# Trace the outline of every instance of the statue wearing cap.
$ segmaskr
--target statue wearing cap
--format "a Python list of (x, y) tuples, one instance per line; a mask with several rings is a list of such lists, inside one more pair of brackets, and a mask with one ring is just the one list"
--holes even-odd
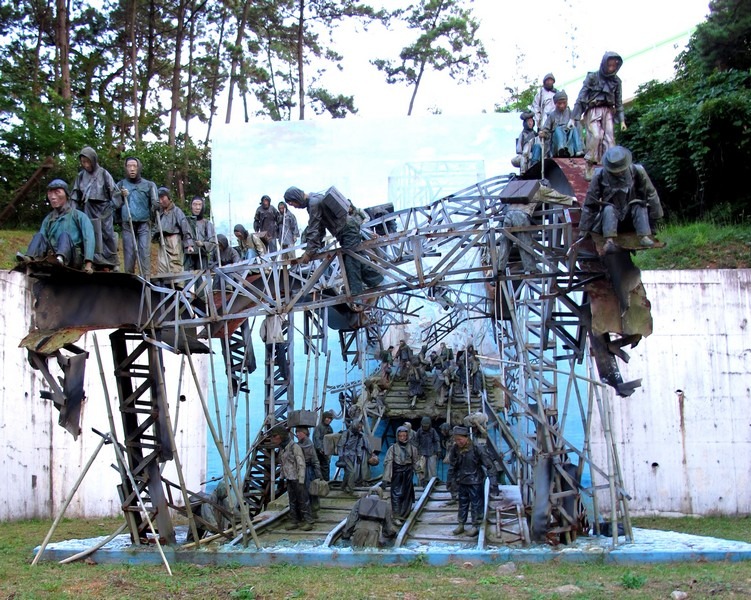
[[(306, 193), (299, 188), (292, 186), (285, 191), (284, 200), (292, 207), (298, 209), (307, 209), (309, 220), (305, 235), (306, 249), (299, 262), (306, 264), (324, 247), (324, 238), (327, 230), (334, 236), (342, 249), (354, 251), (362, 242), (361, 223), (350, 212), (353, 204), (333, 186), (323, 193)], [(380, 285), (385, 277), (369, 264), (368, 260), (362, 258), (359, 260), (347, 253), (342, 257), (351, 295), (359, 295), (366, 289)]]
[(539, 134), (542, 139), (551, 140), (545, 155), (555, 157), (578, 157), (583, 156), (583, 145), (578, 127), (569, 125), (571, 121), (571, 111), (568, 105), (568, 96), (564, 90), (555, 93), (553, 97), (555, 108), (548, 116)]
[(657, 221), (664, 216), (659, 197), (643, 166), (632, 163), (632, 157), (629, 150), (621, 146), (613, 146), (605, 152), (602, 159), (603, 167), (597, 170), (590, 183), (582, 210), (579, 228), (579, 237), (583, 238), (590, 232), (601, 233), (606, 239), (604, 251), (609, 253), (617, 248), (614, 239), (621, 232), (637, 231), (642, 247), (652, 247), (654, 243), (650, 236)]
[(82, 212), (75, 209), (69, 200), (69, 189), (67, 183), (59, 178), (48, 183), (47, 198), (53, 210), (44, 218), (39, 232), (34, 235), (25, 255), (16, 255), (22, 260), (40, 259), (49, 256), (55, 256), (61, 264), (77, 269), (82, 269), (90, 274), (93, 270), (93, 262), (95, 250), (95, 235), (91, 220)]
[(152, 238), (158, 245), (158, 255), (157, 274), (182, 273), (184, 268), (184, 251), (194, 253), (192, 232), (186, 216), (182, 210), (176, 207), (172, 199), (172, 195), (169, 189), (161, 186), (157, 191), (159, 204), (155, 220), (155, 228)]
[(555, 82), (555, 76), (551, 73), (547, 73), (543, 78), (543, 84), (534, 97), (531, 108), (535, 119), (535, 126), (539, 129), (545, 122), (548, 116), (554, 109), (554, 95), (558, 92), (554, 86)]
[[(497, 488), (497, 471), (492, 461), (483, 447), (475, 444), (469, 437), (469, 429), (464, 426), (457, 425), (452, 430), (454, 445), (450, 450), (448, 456), (449, 469), (448, 484), (455, 487), (458, 492), (458, 526), (452, 531), (456, 535), (465, 534), (471, 536), (477, 535), (482, 521), (484, 510), (484, 501), (483, 488), (486, 475), (490, 481), (491, 495)], [(465, 526), (471, 510), (472, 524), (465, 530)]]
[(421, 481), (424, 486), (433, 477), (437, 476), (437, 460), (442, 448), (439, 434), (432, 426), (431, 417), (425, 416), (421, 420), (421, 426), (415, 433), (414, 443), (419, 453), (423, 458), (425, 466), (425, 471)]
[(326, 411), (322, 413), (320, 422), (316, 426), (313, 433), (313, 444), (317, 454), (323, 479), (329, 482), (330, 478), (330, 463), (331, 457), (325, 451), (325, 446), (324, 441), (326, 435), (330, 435), (334, 433), (331, 424), (335, 416), (332, 411)]
[(523, 123), (523, 129), (516, 141), (516, 151), (517, 155), (511, 161), (512, 165), (520, 169), (520, 174), (524, 173), (541, 159), (541, 149), (540, 145), (536, 143), (535, 120), (535, 116), (533, 112), (529, 111), (521, 112), (520, 118)]

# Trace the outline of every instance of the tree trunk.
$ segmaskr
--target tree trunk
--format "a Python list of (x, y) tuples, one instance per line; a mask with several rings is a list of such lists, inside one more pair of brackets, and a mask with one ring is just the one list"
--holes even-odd
[(41, 51), (43, 44), (43, 40), (46, 27), (44, 16), (40, 15), (38, 22), (38, 26), (36, 34), (36, 45), (34, 49), (31, 78), (31, 86), (33, 93), (33, 97), (38, 99), (41, 95), (40, 71), (41, 55)]
[(175, 33), (175, 43), (174, 60), (172, 72), (171, 98), (170, 119), (168, 134), (168, 146), (174, 148), (176, 144), (176, 136), (177, 118), (180, 105), (180, 88), (182, 71), (181, 58), (182, 46), (185, 34), (185, 14), (187, 2), (185, 0), (181, 0), (177, 7), (177, 27)]
[(150, 81), (154, 74), (156, 61), (156, 21), (157, 9), (154, 0), (149, 1), (148, 24), (148, 29), (146, 37), (146, 58), (144, 68), (143, 79), (141, 85), (140, 107), (139, 114), (144, 115), (146, 111)]
[(420, 69), (414, 85), (413, 93), (410, 100), (408, 111), (408, 116), (411, 116), (415, 100), (418, 90), (425, 68), (426, 61), (424, 59), (420, 65)]
[(304, 70), (303, 60), (304, 54), (304, 20), (305, 0), (299, 0), (298, 28), (297, 35), (297, 51), (299, 98), (299, 119), (304, 121), (305, 103)]
[(60, 90), (61, 96), (64, 102), (64, 116), (69, 119), (72, 113), (71, 100), (70, 66), (69, 61), (69, 22), (68, 18), (69, 10), (69, 6), (66, 0), (56, 0), (56, 42), (58, 50), (58, 54), (60, 70)]
[(231, 115), (234, 86), (239, 63), (242, 59), (242, 42), (244, 38), (244, 33), (251, 0), (246, 0), (243, 7), (243, 12), (238, 27), (234, 50), (232, 54), (228, 100), (225, 123), (229, 124), (231, 119)]
[(276, 82), (276, 77), (273, 63), (272, 46), (272, 40), (270, 32), (266, 31), (266, 54), (267, 66), (270, 76), (270, 80), (274, 105), (274, 110), (275, 112), (270, 115), (273, 120), (281, 120), (281, 109), (279, 99), (279, 95)]
[(128, 21), (130, 48), (130, 60), (133, 102), (133, 136), (136, 144), (140, 143), (139, 111), (138, 84), (137, 53), (137, 45), (136, 24), (137, 10), (138, 4), (137, 0), (131, 0), (129, 17)]
[(196, 11), (195, 4), (191, 1), (191, 14), (189, 30), (188, 50), (189, 50), (187, 67), (187, 72), (188, 78), (187, 82), (186, 103), (184, 115), (185, 126), (184, 133), (186, 146), (189, 140), (189, 127), (192, 116), (193, 94), (194, 51), (195, 35), (195, 27)]
[(213, 118), (216, 111), (217, 98), (219, 85), (219, 74), (221, 67), (221, 55), (227, 12), (222, 4), (222, 14), (219, 35), (217, 41), (215, 63), (212, 78), (210, 98), (210, 105), (205, 142), (205, 146), (209, 144), (211, 130), (213, 122)]

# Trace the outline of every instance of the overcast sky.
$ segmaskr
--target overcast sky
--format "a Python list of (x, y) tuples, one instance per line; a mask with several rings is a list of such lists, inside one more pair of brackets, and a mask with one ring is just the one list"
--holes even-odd
[[(505, 86), (525, 88), (524, 76), (538, 82), (547, 71), (555, 74), (558, 87), (575, 96), (587, 71), (596, 70), (605, 51), (616, 51), (626, 59), (619, 75), (623, 81), (625, 98), (631, 96), (639, 85), (651, 79), (665, 80), (671, 77), (674, 57), (684, 48), (693, 27), (706, 19), (708, 0), (634, 0), (618, 3), (606, 3), (601, 0), (538, 0), (532, 3), (502, 0), (474, 0), (473, 10), (481, 25), (479, 34), (488, 51), (487, 80), (461, 86), (440, 73), (427, 73), (419, 91), (413, 114), (424, 114), (436, 106), (445, 114), (475, 114), (484, 110), (489, 111), (506, 99)], [(354, 94), (360, 117), (379, 117), (406, 114), (411, 91), (400, 85), (387, 85), (382, 74), (368, 63), (371, 58), (396, 58), (401, 48), (414, 39), (414, 33), (393, 30), (387, 33), (382, 27), (372, 26), (367, 33), (343, 26), (335, 33), (336, 42), (345, 58), (345, 71), (328, 75), (325, 82), (332, 92)], [(403, 1), (383, 0), (387, 6), (405, 5)]]

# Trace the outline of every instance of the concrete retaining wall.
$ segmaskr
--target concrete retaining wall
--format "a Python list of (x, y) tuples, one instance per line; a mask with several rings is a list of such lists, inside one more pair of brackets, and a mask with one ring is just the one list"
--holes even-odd
[[(3, 492), (0, 496), (0, 520), (54, 517), (101, 439), (90, 430), (109, 431), (105, 400), (92, 337), (97, 336), (119, 437), (122, 441), (121, 420), (117, 408), (118, 402), (108, 330), (87, 334), (76, 343), (90, 352), (86, 367), (85, 387), (86, 399), (82, 415), (82, 434), (77, 441), (57, 423), (59, 414), (50, 401), (41, 399), (40, 392), (48, 387), (42, 376), (31, 368), (19, 343), (31, 328), (31, 299), (24, 274), (2, 272), (0, 278), (0, 395), (0, 479), (3, 483)], [(198, 490), (206, 475), (206, 427), (200, 402), (187, 365), (180, 391), (188, 399), (180, 404), (177, 431), (178, 452), (186, 476), (189, 489)], [(112, 445), (102, 449), (66, 513), (67, 517), (100, 517), (122, 514), (116, 487), (120, 475), (110, 466), (116, 464)], [(181, 358), (164, 353), (165, 378), (173, 425), (175, 421)], [(173, 462), (166, 465), (165, 476), (177, 483)], [(199, 373), (206, 373), (205, 356), (196, 357)], [(52, 359), (49, 364), (52, 372), (57, 373), (57, 363)]]
[[(620, 365), (625, 381), (642, 378), (642, 386), (630, 398), (619, 398), (608, 391), (626, 490), (633, 496), (630, 506), (634, 514), (741, 515), (751, 513), (751, 359), (751, 270), (700, 270), (643, 272), (643, 281), (653, 308), (654, 333), (633, 349), (625, 348), (632, 358), (627, 365)], [(593, 449), (597, 464), (606, 465), (607, 459), (597, 426), (593, 432)], [(609, 504), (609, 498), (603, 493), (600, 498), (606, 508)]]

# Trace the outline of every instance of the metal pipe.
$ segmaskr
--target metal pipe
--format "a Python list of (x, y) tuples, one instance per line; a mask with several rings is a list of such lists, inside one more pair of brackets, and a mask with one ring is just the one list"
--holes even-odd
[(37, 564), (56, 529), (63, 517), (67, 508), (72, 500), (74, 495), (85, 477), (104, 444), (112, 440), (108, 437), (102, 437), (95, 449), (69, 493), (51, 526), (38, 552), (32, 561), (31, 565), (33, 566)]

